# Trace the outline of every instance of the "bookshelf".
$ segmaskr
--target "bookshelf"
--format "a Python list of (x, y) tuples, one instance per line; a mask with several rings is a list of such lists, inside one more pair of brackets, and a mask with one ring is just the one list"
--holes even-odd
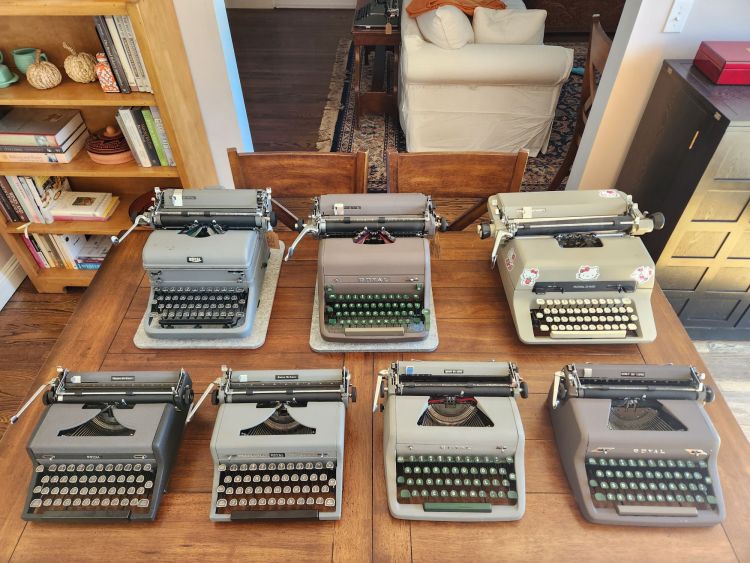
[[(94, 132), (115, 121), (114, 117), (119, 106), (158, 106), (177, 165), (173, 167), (139, 167), (133, 162), (117, 165), (102, 165), (92, 162), (84, 150), (69, 164), (0, 163), (0, 175), (54, 176), (68, 176), (73, 190), (109, 192), (120, 197), (120, 204), (112, 217), (106, 222), (61, 221), (50, 224), (31, 224), (28, 229), (31, 233), (114, 235), (129, 227), (128, 207), (137, 196), (154, 187), (201, 187), (217, 184), (216, 175), (173, 4), (166, 0), (4, 0), (0, 4), (0, 48), (14, 71), (10, 50), (29, 46), (42, 49), (63, 74), (63, 82), (51, 90), (35, 90), (22, 78), (18, 83), (0, 91), (0, 106), (74, 108), (80, 110), (89, 131)], [(86, 84), (75, 83), (66, 76), (62, 68), (67, 53), (61, 44), (66, 41), (77, 50), (93, 54), (101, 50), (92, 16), (129, 15), (155, 93), (112, 94), (103, 92), (97, 82)], [(22, 239), (22, 223), (7, 223), (0, 214), (0, 236), (8, 244), (38, 292), (62, 292), (68, 287), (89, 285), (97, 271), (55, 268), (40, 269), (29, 253)]]

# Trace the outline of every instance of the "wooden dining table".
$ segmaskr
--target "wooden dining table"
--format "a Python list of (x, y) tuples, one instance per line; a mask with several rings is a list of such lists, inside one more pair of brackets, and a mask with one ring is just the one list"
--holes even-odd
[[(547, 394), (555, 371), (570, 362), (655, 363), (691, 364), (706, 372), (705, 366), (661, 291), (655, 288), (652, 301), (659, 338), (651, 344), (526, 346), (518, 340), (498, 275), (489, 265), (490, 243), (469, 232), (440, 233), (432, 244), (432, 283), (440, 344), (434, 353), (315, 353), (308, 347), (316, 270), (317, 243), (303, 242), (292, 260), (283, 264), (265, 345), (255, 350), (138, 350), (132, 339), (148, 302), (149, 286), (141, 265), (141, 250), (149, 233), (141, 230), (113, 249), (35, 379), (33, 389), (54, 377), (56, 365), (76, 370), (188, 370), (197, 392), (219, 376), (222, 363), (235, 369), (348, 367), (360, 399), (348, 407), (346, 419), (342, 518), (338, 521), (254, 521), (214, 523), (208, 519), (214, 465), (208, 448), (217, 409), (207, 401), (186, 429), (166, 494), (154, 522), (26, 522), (20, 518), (33, 468), (25, 447), (44, 408), (39, 399), (0, 440), (0, 561), (222, 561), (460, 561), (632, 560), (637, 561), (750, 561), (750, 445), (708, 372), (707, 381), (716, 391), (716, 399), (705, 407), (722, 440), (717, 462), (728, 515), (723, 524), (705, 528), (662, 528), (594, 525), (582, 519), (563, 472), (550, 425)], [(516, 363), (530, 390), (528, 399), (517, 399), (526, 435), (526, 514), (517, 522), (458, 523), (397, 520), (388, 513), (383, 462), (383, 415), (372, 408), (377, 372), (402, 358), (445, 360), (509, 360)], [(288, 246), (294, 233), (279, 234)]]

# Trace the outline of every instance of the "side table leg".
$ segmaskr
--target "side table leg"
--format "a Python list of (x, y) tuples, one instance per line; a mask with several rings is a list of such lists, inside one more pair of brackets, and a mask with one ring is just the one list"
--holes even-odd
[(355, 46), (354, 54), (355, 58), (354, 63), (354, 74), (353, 78), (354, 96), (354, 128), (359, 130), (360, 106), (360, 93), (361, 71), (361, 66), (362, 62), (361, 57), (362, 46)]

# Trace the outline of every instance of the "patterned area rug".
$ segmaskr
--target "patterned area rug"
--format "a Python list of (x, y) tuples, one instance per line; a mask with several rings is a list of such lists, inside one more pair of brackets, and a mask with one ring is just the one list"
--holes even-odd
[[(339, 44), (331, 80), (328, 98), (318, 136), (318, 150), (338, 152), (367, 151), (369, 159), (369, 190), (379, 192), (386, 189), (386, 172), (385, 161), (387, 153), (391, 150), (406, 151), (404, 135), (396, 116), (390, 117), (382, 115), (363, 115), (360, 121), (360, 130), (354, 130), (354, 99), (352, 85), (353, 51), (350, 39), (343, 39)], [(557, 109), (547, 153), (529, 159), (522, 187), (523, 191), (543, 191), (549, 185), (564, 157), (572, 136), (579, 102), (582, 80), (580, 76), (572, 74), (563, 85)], [(574, 66), (581, 67), (585, 63), (586, 43), (550, 43), (575, 49)], [(362, 90), (366, 91), (372, 77), (372, 65), (362, 65)]]

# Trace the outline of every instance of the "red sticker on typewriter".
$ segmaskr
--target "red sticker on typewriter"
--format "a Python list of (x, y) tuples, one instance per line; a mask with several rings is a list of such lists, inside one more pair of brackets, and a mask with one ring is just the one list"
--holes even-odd
[(606, 198), (618, 198), (619, 194), (617, 190), (613, 189), (609, 189), (605, 190), (599, 190), (599, 197)]
[(580, 281), (590, 281), (598, 279), (600, 275), (599, 266), (581, 265), (576, 275), (576, 279)]
[(649, 266), (640, 266), (635, 270), (631, 273), (630, 277), (636, 281), (640, 285), (649, 282), (654, 276), (655, 272), (653, 267)]
[(506, 269), (510, 272), (513, 270), (515, 263), (516, 258), (516, 254), (514, 248), (511, 248), (508, 252), (504, 261)]
[(539, 269), (534, 267), (524, 269), (520, 276), (520, 282), (522, 286), (532, 286), (537, 278), (539, 277), (540, 273)]

